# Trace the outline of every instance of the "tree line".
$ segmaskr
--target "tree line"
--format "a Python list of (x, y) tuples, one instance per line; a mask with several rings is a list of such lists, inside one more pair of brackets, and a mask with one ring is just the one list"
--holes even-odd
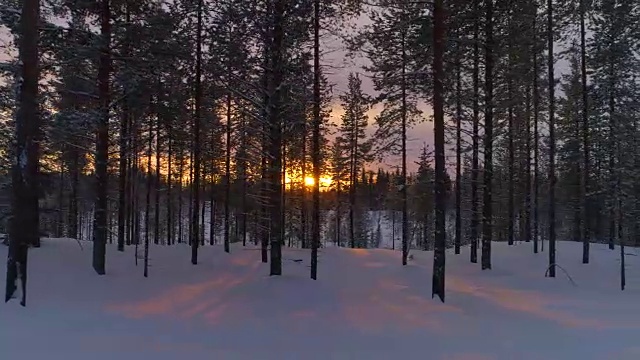
[[(232, 242), (255, 242), (272, 275), (282, 274), (282, 246), (311, 247), (311, 278), (317, 277), (317, 254), (323, 240), (352, 247), (376, 245), (369, 217), (371, 210), (389, 210), (394, 224), (398, 216), (402, 264), (407, 264), (410, 248), (434, 249), (434, 292), (444, 301), (445, 248), (452, 246), (456, 255), (468, 244), (470, 261), (490, 270), (492, 241), (531, 242), (535, 254), (548, 242), (549, 276), (555, 276), (555, 246), (558, 238), (583, 242), (582, 262), (590, 262), (589, 244), (594, 241), (623, 246), (638, 243), (640, 195), (637, 167), (639, 49), (640, 4), (613, 0), (476, 0), (470, 1), (348, 0), (217, 0), (141, 1), (137, 0), (13, 1), (0, 6), (0, 22), (9, 32), (7, 49), (12, 55), (0, 68), (4, 80), (0, 86), (2, 166), (10, 205), (7, 299), (14, 293), (17, 277), (26, 282), (27, 248), (39, 245), (41, 227), (54, 235), (93, 240), (93, 267), (98, 274), (106, 274), (106, 245), (113, 240), (119, 251), (141, 246), (147, 276), (150, 244), (186, 243), (192, 247), (191, 263), (197, 264), (199, 246), (221, 242), (228, 253)], [(339, 34), (350, 52), (367, 60), (360, 73), (348, 74), (346, 91), (335, 95), (323, 58), (322, 38)], [(415, 175), (408, 172), (408, 133), (420, 121), (433, 121), (434, 144), (422, 151)], [(370, 171), (374, 160), (399, 158), (397, 171)], [(372, 21), (349, 34), (339, 31), (363, 14)], [(376, 94), (363, 92), (362, 76), (371, 77)], [(331, 110), (338, 105), (344, 114), (331, 121)], [(369, 118), (374, 105), (383, 110)]]

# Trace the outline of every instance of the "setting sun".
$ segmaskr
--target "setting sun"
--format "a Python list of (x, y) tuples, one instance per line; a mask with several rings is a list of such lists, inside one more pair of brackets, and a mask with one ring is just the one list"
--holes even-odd
[(304, 183), (305, 181), (305, 185), (309, 187), (313, 186), (315, 182), (313, 177), (306, 177)]
[[(332, 179), (329, 177), (321, 177), (320, 180), (320, 187), (328, 187), (332, 184)], [(304, 182), (306, 187), (311, 187), (313, 186), (315, 182), (313, 177), (305, 177), (305, 178)]]
[[(321, 191), (326, 191), (331, 186), (332, 182), (332, 178), (328, 176), (322, 176), (320, 179), (320, 185)], [(301, 184), (301, 177), (292, 177), (287, 174), (285, 178), (285, 183), (290, 187), (292, 183), (296, 183)], [(313, 187), (315, 183), (313, 176), (306, 176), (303, 182), (305, 187)]]

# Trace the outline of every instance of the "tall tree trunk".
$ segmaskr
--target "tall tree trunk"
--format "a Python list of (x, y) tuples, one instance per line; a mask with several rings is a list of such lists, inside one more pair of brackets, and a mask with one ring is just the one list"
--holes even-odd
[(479, 61), (480, 57), (479, 50), (479, 44), (480, 38), (479, 34), (480, 20), (480, 0), (474, 0), (473, 4), (475, 17), (474, 22), (473, 73), (473, 112), (472, 135), (472, 159), (471, 182), (471, 202), (470, 259), (471, 263), (477, 263), (478, 234), (479, 226), (478, 192), (479, 172), (479, 114), (480, 110), (479, 105)]
[(40, 127), (38, 95), (39, 67), (38, 42), (39, 0), (23, 0), (20, 24), (21, 31), (20, 46), (20, 55), (22, 82), (19, 92), (19, 106), (17, 110), (15, 131), (16, 139), (14, 153), (15, 158), (12, 170), (12, 216), (10, 220), (10, 229), (6, 284), (5, 302), (9, 301), (17, 288), (16, 280), (21, 277), (22, 295), (21, 305), (26, 306), (26, 293), (28, 249), (30, 245), (39, 246), (38, 195), (40, 191), (40, 184), (38, 176), (39, 168), (39, 147), (38, 143)]
[(554, 41), (553, 37), (554, 33), (553, 6), (553, 0), (547, 0), (548, 32), (547, 36), (549, 53), (548, 60), (549, 103), (549, 171), (548, 175), (549, 181), (549, 212), (548, 216), (549, 228), (549, 277), (555, 277), (556, 225), (555, 210), (555, 188), (556, 184), (555, 171), (555, 91), (554, 60)]
[(269, 175), (271, 213), (270, 236), (270, 255), (271, 259), (270, 266), (270, 275), (282, 275), (282, 255), (281, 251), (283, 226), (282, 219), (282, 212), (284, 208), (282, 201), (282, 184), (283, 180), (282, 173), (282, 131), (281, 116), (282, 112), (281, 95), (281, 86), (283, 79), (283, 64), (284, 30), (285, 0), (276, 0), (273, 10), (273, 31), (270, 52), (271, 68), (269, 82), (269, 91), (270, 97), (268, 118), (270, 141), (269, 153), (270, 157)]
[(147, 164), (146, 175), (146, 185), (145, 208), (145, 226), (144, 249), (144, 255), (143, 259), (144, 263), (144, 277), (148, 277), (148, 262), (149, 246), (151, 225), (150, 216), (151, 189), (153, 181), (152, 178), (152, 170), (151, 166), (152, 160), (153, 128), (152, 118), (149, 118), (147, 146), (147, 156), (146, 160)]
[(444, 115), (443, 60), (445, 36), (445, 15), (442, 0), (435, 0), (433, 16), (434, 22), (434, 58), (433, 63), (434, 85), (434, 136), (435, 168), (435, 236), (434, 259), (432, 286), (432, 297), (437, 294), (443, 303), (445, 296), (445, 258), (446, 236), (446, 186), (445, 181), (446, 177), (445, 160)]
[(156, 124), (156, 129), (155, 134), (156, 138), (155, 146), (156, 144), (155, 155), (155, 176), (154, 199), (155, 206), (154, 207), (154, 244), (158, 245), (160, 241), (160, 196), (162, 181), (160, 168), (161, 164), (160, 159), (161, 155), (160, 130), (160, 120), (163, 116), (159, 113), (162, 108), (162, 92), (163, 92), (161, 80), (158, 80), (159, 85), (157, 101), (158, 101), (156, 113), (157, 113)]
[(181, 154), (179, 160), (179, 175), (178, 198), (178, 220), (177, 218), (178, 226), (178, 238), (177, 242), (182, 244), (183, 238), (183, 187), (184, 165), (184, 156), (183, 149), (181, 149)]
[(616, 197), (617, 193), (617, 187), (616, 185), (618, 181), (616, 171), (616, 156), (615, 151), (617, 144), (617, 128), (615, 90), (614, 65), (613, 59), (609, 59), (609, 75), (608, 111), (610, 116), (609, 121), (609, 177), (610, 189), (609, 220), (609, 249), (613, 250), (615, 246), (616, 234), (616, 211), (617, 201)]
[(341, 211), (342, 213), (341, 204), (341, 182), (339, 176), (336, 183), (336, 216), (335, 214), (336, 220), (336, 242), (338, 247), (342, 247), (341, 240), (341, 226), (342, 228), (341, 219)]
[(172, 164), (172, 149), (173, 142), (172, 135), (172, 123), (171, 119), (167, 119), (167, 150), (167, 206), (167, 244), (171, 245), (175, 243), (174, 234), (173, 235), (174, 229), (173, 208), (172, 187), (173, 183)]
[[(200, 245), (203, 246), (205, 245), (205, 229), (204, 225), (205, 221), (205, 212), (206, 202), (204, 200), (200, 202), (200, 220), (199, 233)], [(205, 187), (204, 182), (201, 188), (201, 192), (202, 193), (204, 198), (205, 191)], [(203, 171), (202, 177), (206, 179), (206, 175)]]
[[(267, 159), (267, 154), (269, 150), (269, 116), (271, 97), (269, 92), (270, 88), (270, 74), (268, 70), (270, 66), (270, 62), (271, 40), (269, 31), (265, 31), (270, 36), (265, 37), (264, 61), (263, 88), (264, 89), (263, 108), (261, 130), (261, 165), (260, 169), (261, 173), (260, 192), (260, 232), (261, 254), (261, 260), (264, 264), (268, 262), (268, 249), (270, 233), (269, 209), (268, 205), (269, 191), (269, 171)], [(267, 1), (267, 13), (271, 15), (271, 1)]]
[(93, 268), (100, 275), (105, 275), (106, 244), (108, 231), (107, 211), (108, 203), (108, 161), (110, 97), (109, 80), (111, 68), (110, 50), (111, 34), (111, 21), (110, 0), (101, 0), (101, 47), (98, 71), (98, 88), (101, 107), (101, 113), (97, 128), (96, 149), (96, 161), (97, 195), (94, 214), (93, 251)]
[[(311, 259), (311, 278), (317, 280), (318, 250), (320, 243), (320, 128), (321, 124), (320, 111), (320, 53), (319, 49), (320, 45), (319, 37), (320, 21), (320, 0), (314, 0), (314, 73), (313, 96), (313, 118), (312, 141), (312, 161), (314, 177), (313, 190), (312, 221), (312, 232), (311, 240), (312, 244)], [(303, 206), (307, 205), (303, 203)]]
[(493, 152), (493, 73), (494, 62), (493, 49), (494, 44), (493, 35), (493, 0), (486, 1), (486, 12), (485, 31), (486, 35), (485, 56), (485, 124), (484, 153), (483, 196), (482, 243), (481, 266), (483, 270), (491, 268), (492, 217), (492, 188), (493, 166), (492, 160)]
[(216, 240), (216, 204), (216, 190), (215, 177), (216, 169), (215, 160), (213, 154), (215, 153), (214, 148), (214, 129), (215, 128), (211, 127), (211, 139), (210, 150), (212, 155), (211, 158), (211, 182), (209, 185), (209, 245), (215, 244)]
[(239, 160), (239, 164), (241, 171), (241, 179), (242, 190), (241, 197), (242, 219), (242, 227), (241, 231), (242, 241), (243, 246), (246, 246), (247, 238), (247, 234), (248, 212), (249, 212), (247, 198), (248, 187), (247, 180), (247, 174), (246, 151), (247, 147), (246, 120), (243, 116), (241, 122), (241, 128), (242, 134), (241, 142), (240, 146), (242, 147), (243, 151)]
[(589, 223), (591, 219), (589, 210), (588, 197), (590, 177), (590, 165), (589, 124), (588, 99), (586, 61), (586, 28), (585, 23), (586, 7), (585, 0), (580, 0), (580, 21), (581, 53), (581, 81), (582, 103), (582, 134), (583, 156), (583, 161), (581, 189), (581, 205), (583, 248), (583, 255), (582, 262), (585, 264), (589, 263), (590, 231)]
[(512, 38), (515, 31), (512, 25), (513, 18), (513, 14), (511, 12), (509, 21), (508, 52), (507, 86), (508, 108), (508, 193), (508, 245), (514, 245), (515, 225), (514, 193), (515, 188), (514, 177), (514, 150), (514, 111), (513, 88), (513, 68), (514, 64), (513, 55), (513, 42)]
[(354, 120), (354, 124), (352, 129), (351, 140), (352, 147), (351, 150), (350, 186), (349, 193), (349, 220), (350, 242), (350, 247), (355, 249), (355, 240), (356, 236), (355, 227), (355, 215), (357, 196), (357, 186), (358, 188), (357, 175), (358, 145), (358, 122)]
[[(281, 204), (282, 204), (281, 211), (281, 245), (284, 246), (286, 237), (286, 228), (287, 224), (286, 217), (286, 168), (287, 164), (286, 160), (287, 152), (287, 142), (283, 139), (281, 146), (282, 152), (281, 159), (281, 197), (282, 195)], [(281, 134), (284, 129), (284, 125), (285, 124), (281, 123)], [(292, 187), (293, 185), (293, 179), (290, 179)], [(291, 246), (290, 241), (288, 246)], [(282, 134), (282, 138), (285, 137)]]
[[(127, 198), (127, 163), (128, 147), (127, 143), (128, 139), (128, 106), (123, 104), (122, 115), (120, 120), (119, 157), (119, 161), (118, 206), (118, 235), (117, 250), (123, 252), (124, 248), (126, 233)], [(126, 99), (124, 101), (126, 104)]]
[[(307, 239), (307, 186), (306, 182), (307, 174), (306, 168), (307, 152), (307, 101), (306, 87), (305, 86), (303, 95), (304, 99), (303, 101), (302, 120), (301, 118), (302, 125), (301, 156), (301, 175), (302, 183), (301, 188), (300, 225), (300, 236), (299, 236), (301, 247), (308, 248)], [(315, 26), (315, 17), (314, 19), (314, 28)], [(315, 7), (315, 0), (314, 1), (314, 9)], [(314, 43), (315, 45), (315, 38)]]
[(70, 172), (71, 180), (71, 192), (69, 202), (69, 232), (68, 236), (74, 239), (79, 239), (78, 226), (79, 221), (78, 198), (79, 179), (80, 175), (79, 156), (78, 150), (72, 148), (71, 150), (72, 163)]
[[(188, 168), (189, 174), (187, 185), (188, 183), (188, 193), (189, 195), (187, 212), (188, 224), (187, 228), (188, 232), (188, 245), (191, 246), (193, 236), (192, 232), (194, 228), (192, 220), (193, 218), (193, 194), (194, 196), (193, 187), (193, 177), (194, 165), (193, 167), (194, 160), (193, 151), (195, 144), (192, 138), (189, 142), (190, 146), (189, 155), (189, 164)], [(195, 127), (192, 126), (192, 132)], [(192, 135), (193, 138), (193, 132)]]
[[(402, 217), (402, 245), (403, 249), (402, 264), (406, 266), (409, 253), (409, 237), (407, 193), (407, 152), (406, 139), (407, 117), (407, 95), (406, 72), (407, 59), (406, 50), (406, 26), (403, 26), (401, 33), (401, 95), (402, 99), (401, 110), (401, 134), (402, 170), (401, 195)], [(404, 11), (403, 16), (405, 16), (406, 11)]]
[[(124, 248), (126, 232), (125, 226), (127, 211), (127, 172), (128, 138), (129, 98), (128, 96), (129, 90), (126, 84), (123, 88), (124, 97), (123, 95), (120, 123), (119, 146), (119, 156), (118, 209), (118, 235), (117, 250), (123, 252)], [(125, 1), (125, 30), (128, 31), (130, 20), (128, 1)], [(123, 57), (129, 57), (128, 37), (125, 37), (123, 48)]]
[(202, 94), (201, 76), (202, 56), (203, 0), (198, 0), (197, 7), (196, 54), (195, 89), (195, 110), (193, 134), (194, 141), (193, 152), (193, 183), (192, 181), (193, 193), (192, 213), (191, 222), (191, 246), (192, 250), (191, 257), (191, 263), (196, 265), (198, 261), (199, 233), (199, 214), (200, 192), (200, 150), (201, 146), (200, 141), (201, 110)]
[(63, 211), (64, 207), (64, 191), (65, 169), (65, 165), (63, 156), (61, 156), (59, 165), (60, 167), (60, 172), (59, 177), (57, 202), (59, 207), (56, 216), (56, 237), (63, 237), (64, 221), (64, 215)]
[[(232, 129), (231, 118), (231, 93), (229, 89), (226, 97), (226, 138), (225, 143), (226, 147), (225, 154), (225, 199), (224, 238), (224, 251), (229, 254), (230, 251), (230, 217), (231, 183), (230, 160), (231, 162), (231, 133)], [(230, 67), (226, 70), (230, 73)], [(228, 85), (230, 89), (231, 85), (229, 81)]]
[(538, 67), (537, 24), (538, 10), (534, 2), (532, 22), (533, 36), (532, 57), (533, 77), (532, 81), (533, 85), (533, 90), (534, 136), (534, 181), (533, 198), (534, 202), (533, 213), (533, 237), (534, 253), (538, 253), (539, 227), (539, 189), (540, 185), (539, 168), (539, 131), (538, 127), (539, 123), (539, 87), (538, 83), (539, 79)]
[(525, 151), (526, 155), (524, 176), (525, 182), (525, 188), (524, 195), (525, 193), (524, 208), (524, 242), (530, 242), (531, 238), (531, 192), (532, 188), (531, 173), (531, 88), (530, 83), (526, 85), (525, 105), (526, 109), (525, 112), (526, 140)]
[(456, 54), (456, 169), (455, 192), (455, 205), (456, 209), (454, 253), (456, 254), (460, 254), (460, 250), (462, 233), (461, 192), (462, 179), (461, 170), (462, 161), (461, 157), (462, 153), (462, 147), (461, 143), (462, 137), (461, 130), (462, 132), (462, 102), (461, 95), (462, 87), (460, 53), (461, 50), (459, 45), (457, 45)]
[[(139, 137), (138, 127), (136, 122), (135, 129), (135, 133), (133, 137), (133, 157), (132, 172), (131, 172), (133, 180), (131, 185), (132, 187), (131, 191), (132, 195), (132, 216), (131, 214), (132, 222), (132, 231), (131, 231), (133, 240), (136, 245), (136, 249), (135, 253), (137, 257), (137, 246), (140, 245), (140, 218), (138, 190), (140, 186), (140, 174), (139, 169), (140, 165), (138, 149), (139, 147), (138, 143)], [(132, 123), (133, 125), (133, 118)]]

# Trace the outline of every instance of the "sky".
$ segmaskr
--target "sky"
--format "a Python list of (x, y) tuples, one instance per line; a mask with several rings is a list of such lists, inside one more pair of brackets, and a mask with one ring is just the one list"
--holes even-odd
[[(333, 87), (332, 121), (337, 124), (343, 112), (338, 100), (338, 96), (347, 90), (347, 78), (350, 72), (359, 73), (362, 80), (364, 92), (371, 95), (376, 93), (369, 75), (363, 71), (362, 66), (368, 61), (364, 58), (357, 56), (353, 58), (348, 57), (344, 44), (335, 36), (325, 36), (322, 41), (322, 63), (323, 69)], [(424, 146), (433, 147), (433, 124), (428, 120), (433, 111), (425, 101), (418, 105), (423, 112), (423, 121), (408, 129), (407, 136), (407, 159), (408, 171), (412, 172), (417, 170), (416, 162)], [(393, 169), (401, 164), (398, 156), (388, 156), (382, 163), (376, 162), (369, 165), (370, 168), (382, 167), (388, 169)], [(9, 55), (6, 51), (6, 29), (0, 28), (0, 61), (7, 59)], [(379, 105), (369, 111), (369, 132), (370, 136), (375, 130), (374, 119), (383, 107)], [(348, 25), (358, 28), (367, 24), (370, 20), (365, 16), (361, 16)], [(559, 64), (558, 78), (566, 69), (566, 64)], [(449, 166), (453, 166), (453, 159), (449, 155), (447, 162)]]
[[(323, 56), (321, 64), (329, 81), (333, 86), (333, 103), (331, 119), (335, 123), (339, 123), (340, 117), (344, 112), (339, 103), (338, 97), (348, 89), (348, 73), (359, 73), (362, 81), (363, 92), (370, 95), (376, 94), (369, 74), (365, 73), (362, 67), (367, 64), (367, 60), (361, 56), (356, 56), (352, 59), (347, 54), (344, 44), (336, 36), (326, 36), (322, 43), (322, 50)], [(424, 102), (418, 105), (423, 112), (423, 121), (407, 130), (407, 166), (409, 172), (415, 172), (418, 167), (416, 163), (422, 150), (425, 145), (432, 149), (433, 141), (433, 129), (432, 122), (427, 121), (432, 114), (432, 108)], [(400, 156), (389, 156), (382, 162), (374, 162), (368, 166), (375, 169), (381, 167), (390, 170), (400, 166)], [(375, 131), (375, 116), (383, 109), (381, 104), (369, 110), (369, 128), (368, 134), (372, 135)], [(367, 17), (362, 16), (353, 22), (354, 27), (364, 26), (369, 21)]]

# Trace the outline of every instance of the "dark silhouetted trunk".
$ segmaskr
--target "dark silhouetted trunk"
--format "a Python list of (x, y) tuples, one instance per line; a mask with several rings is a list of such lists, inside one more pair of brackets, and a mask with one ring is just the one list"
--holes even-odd
[(556, 252), (556, 244), (555, 191), (556, 182), (555, 171), (555, 88), (554, 65), (554, 41), (553, 37), (554, 33), (553, 6), (553, 0), (547, 0), (548, 14), (548, 54), (548, 71), (549, 93), (549, 167), (548, 171), (549, 185), (549, 212), (548, 216), (549, 236), (549, 277), (555, 277)]
[(589, 184), (590, 178), (590, 160), (589, 123), (588, 100), (586, 60), (586, 27), (585, 23), (586, 9), (585, 0), (580, 0), (580, 26), (581, 48), (581, 81), (582, 103), (582, 134), (583, 156), (583, 161), (581, 189), (581, 205), (583, 253), (583, 257), (582, 262), (585, 264), (589, 263), (590, 237), (590, 230), (589, 223), (591, 219), (590, 215), (588, 199), (590, 188)]
[(401, 34), (401, 95), (402, 99), (401, 116), (401, 146), (402, 160), (401, 164), (402, 168), (401, 191), (402, 221), (402, 250), (403, 248), (402, 264), (406, 266), (409, 253), (409, 230), (408, 215), (407, 192), (407, 155), (406, 138), (407, 116), (407, 95), (406, 72), (407, 61), (406, 46), (406, 34), (407, 30), (404, 25)]
[(479, 4), (480, 0), (474, 0), (474, 37), (473, 60), (473, 111), (472, 134), (472, 159), (471, 182), (471, 207), (470, 252), (470, 262), (477, 263), (478, 236), (479, 224), (478, 188), (479, 176), (479, 106), (479, 63), (480, 59), (479, 48), (480, 7)]
[(435, 236), (434, 259), (432, 285), (432, 297), (438, 295), (443, 303), (445, 299), (445, 258), (446, 236), (446, 186), (445, 182), (446, 178), (445, 159), (444, 115), (443, 60), (445, 36), (445, 15), (442, 0), (435, 0), (433, 16), (434, 22), (434, 58), (433, 62), (434, 90), (434, 136), (435, 168)]
[(537, 24), (537, 6), (534, 6), (534, 10), (532, 19), (533, 39), (532, 56), (533, 78), (533, 90), (534, 136), (534, 181), (533, 198), (534, 202), (533, 213), (533, 237), (534, 253), (538, 253), (539, 231), (539, 189), (540, 185), (539, 168), (539, 131), (538, 127), (539, 123), (539, 87), (538, 83), (539, 79), (538, 67)]
[[(226, 97), (226, 137), (225, 144), (226, 142), (225, 159), (225, 203), (224, 207), (225, 211), (224, 226), (224, 251), (228, 253), (230, 252), (230, 217), (231, 183), (230, 160), (231, 162), (231, 133), (232, 129), (231, 118), (231, 95), (229, 91)], [(228, 85), (231, 86), (230, 82)]]
[(485, 130), (484, 143), (483, 202), (482, 237), (481, 266), (483, 270), (487, 269), (491, 269), (491, 260), (492, 224), (492, 188), (493, 166), (492, 160), (493, 154), (493, 71), (494, 64), (493, 47), (493, 0), (487, 0), (486, 5), (485, 34), (486, 32), (485, 57)]
[(270, 241), (270, 275), (282, 275), (282, 256), (281, 252), (283, 227), (282, 218), (282, 213), (284, 206), (282, 202), (283, 196), (282, 186), (284, 180), (282, 176), (282, 131), (281, 116), (282, 112), (281, 95), (281, 87), (283, 79), (283, 53), (285, 2), (284, 0), (276, 0), (273, 10), (273, 27), (272, 42), (269, 51), (270, 63), (269, 91), (270, 97), (267, 122), (269, 127), (269, 149), (268, 153), (270, 158), (269, 167), (269, 201), (271, 206)]
[(197, 9), (196, 51), (195, 89), (195, 109), (193, 131), (193, 138), (194, 142), (193, 151), (193, 177), (192, 186), (193, 196), (191, 210), (191, 225), (190, 238), (192, 252), (191, 253), (191, 263), (195, 265), (198, 261), (198, 248), (200, 244), (199, 237), (199, 215), (200, 193), (200, 150), (201, 146), (200, 141), (201, 110), (202, 96), (201, 72), (202, 60), (202, 33), (203, 21), (202, 17), (203, 7), (203, 0), (198, 0)]
[(462, 100), (461, 95), (462, 87), (460, 53), (460, 46), (457, 46), (456, 53), (456, 169), (455, 192), (455, 210), (456, 214), (455, 223), (455, 231), (454, 254), (460, 254), (462, 231), (462, 218), (461, 207), (462, 195), (461, 191), (462, 179), (461, 170), (462, 142)]
[(38, 195), (40, 191), (40, 183), (38, 178), (39, 166), (39, 147), (38, 142), (40, 127), (38, 96), (39, 69), (38, 64), (38, 40), (39, 0), (25, 0), (22, 4), (22, 9), (20, 25), (22, 35), (20, 41), (20, 56), (22, 82), (19, 92), (19, 102), (16, 117), (15, 135), (14, 162), (12, 169), (12, 189), (11, 194), (12, 216), (10, 220), (9, 247), (7, 264), (5, 303), (9, 301), (13, 296), (17, 286), (16, 282), (20, 277), (22, 290), (21, 306), (26, 306), (26, 294), (28, 249), (30, 245), (39, 246)]
[[(320, 144), (320, 128), (321, 124), (320, 111), (320, 49), (319, 33), (320, 25), (320, 0), (314, 0), (314, 73), (313, 96), (313, 118), (312, 141), (312, 161), (314, 178), (313, 191), (311, 247), (312, 245), (311, 258), (311, 278), (317, 280), (318, 250), (320, 243)], [(303, 203), (303, 206), (307, 205)]]
[(153, 139), (153, 127), (152, 120), (149, 118), (147, 146), (147, 154), (146, 185), (145, 208), (145, 226), (144, 249), (144, 254), (143, 258), (144, 264), (144, 277), (148, 277), (148, 259), (151, 224), (150, 217), (151, 210), (150, 207), (152, 182), (153, 184), (152, 176), (151, 159)]
[(108, 159), (110, 95), (109, 82), (111, 64), (110, 53), (111, 31), (111, 13), (109, 0), (101, 0), (101, 47), (98, 71), (98, 89), (101, 109), (97, 127), (96, 148), (96, 159), (97, 195), (95, 204), (93, 238), (93, 268), (100, 276), (106, 273), (105, 267), (106, 246), (108, 231), (108, 221), (107, 217), (108, 205)]

